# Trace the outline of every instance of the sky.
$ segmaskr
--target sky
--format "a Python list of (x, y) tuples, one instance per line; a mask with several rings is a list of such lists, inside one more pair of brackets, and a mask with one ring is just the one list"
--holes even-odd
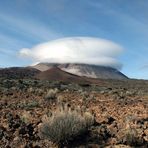
[[(0, 67), (19, 66), (26, 66), (36, 62), (46, 61), (48, 60), (51, 62), (61, 57), (60, 61), (67, 62), (71, 62), (70, 59), (75, 58), (80, 62), (84, 62), (88, 59), (91, 64), (98, 63), (109, 64), (110, 61), (113, 66), (117, 65), (121, 72), (131, 78), (148, 79), (148, 5), (148, 0), (0, 0)], [(117, 54), (114, 53), (116, 49)]]

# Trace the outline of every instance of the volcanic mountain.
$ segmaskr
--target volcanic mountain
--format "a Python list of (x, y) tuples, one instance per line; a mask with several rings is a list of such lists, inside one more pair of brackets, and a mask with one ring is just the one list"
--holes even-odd
[[(116, 69), (109, 67), (93, 65), (85, 64), (76, 64), (68, 63), (64, 64), (54, 63), (40, 63), (34, 66), (31, 67), (34, 68), (43, 72), (48, 70), (54, 67), (56, 67), (62, 70), (63, 71), (79, 76), (91, 78), (108, 79), (127, 79), (127, 76), (126, 76)], [(48, 72), (49, 74), (49, 71)]]
[(41, 80), (57, 81), (72, 83), (83, 84), (83, 85), (86, 84), (101, 84), (102, 82), (98, 79), (90, 78), (76, 75), (66, 72), (55, 66), (45, 71), (41, 72), (34, 76), (36, 77), (33, 77)]

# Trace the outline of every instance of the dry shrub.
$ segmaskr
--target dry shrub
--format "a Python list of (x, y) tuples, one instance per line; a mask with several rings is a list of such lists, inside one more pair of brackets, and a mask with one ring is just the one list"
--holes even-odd
[(94, 118), (92, 114), (87, 112), (83, 113), (79, 112), (75, 110), (71, 110), (70, 108), (66, 107), (62, 108), (60, 108), (55, 111), (50, 118), (46, 118), (46, 121), (44, 121), (41, 127), (41, 134), (45, 137), (57, 144), (60, 145), (66, 144), (70, 141), (71, 141), (78, 136), (82, 135), (86, 132), (87, 132), (89, 127), (93, 125), (94, 121)]
[(142, 130), (135, 127), (130, 126), (130, 124), (124, 129), (122, 129), (119, 131), (117, 136), (120, 142), (120, 143), (132, 146), (141, 146), (145, 144), (143, 143), (145, 143), (143, 138), (142, 137), (143, 132)]
[(51, 100), (56, 99), (56, 94), (57, 96), (58, 89), (49, 89), (45, 97), (45, 100)]

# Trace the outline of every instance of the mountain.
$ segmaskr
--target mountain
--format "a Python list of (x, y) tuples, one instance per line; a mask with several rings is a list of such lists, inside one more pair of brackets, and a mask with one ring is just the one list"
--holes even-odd
[(109, 67), (93, 65), (85, 64), (78, 64), (74, 63), (76, 64), (68, 63), (64, 64), (54, 63), (40, 63), (34, 66), (32, 66), (32, 67), (41, 71), (46, 71), (56, 66), (57, 67), (66, 72), (79, 76), (84, 76), (90, 78), (109, 79), (125, 79), (129, 78), (116, 69)]
[(34, 78), (42, 80), (57, 81), (72, 83), (83, 84), (91, 84), (89, 83), (97, 84), (101, 84), (102, 82), (98, 79), (89, 78), (81, 76), (76, 75), (66, 72), (55, 66), (45, 71), (41, 72), (34, 76)]
[(42, 80), (47, 80), (62, 81), (66, 81), (64, 80), (69, 81), (75, 81), (79, 80), (79, 77), (75, 75), (68, 73), (64, 71), (63, 71), (57, 67), (53, 67), (45, 71), (41, 72), (34, 77)]

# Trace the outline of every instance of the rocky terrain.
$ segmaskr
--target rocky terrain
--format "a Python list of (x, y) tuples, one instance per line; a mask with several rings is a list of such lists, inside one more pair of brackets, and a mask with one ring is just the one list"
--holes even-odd
[[(66, 147), (73, 148), (71, 147), (84, 148), (132, 148), (130, 147), (144, 148), (148, 148), (148, 81), (140, 80), (102, 80), (100, 79), (98, 84), (88, 83), (76, 83), (53, 81), (43, 80), (39, 80), (31, 78), (26, 78), (22, 79), (16, 78), (1, 78), (0, 79), (0, 148), (51, 148)], [(89, 112), (94, 118), (94, 121), (89, 126), (88, 130), (84, 133), (83, 132), (77, 136), (62, 145), (53, 140), (43, 136), (41, 131), (46, 119), (51, 118), (51, 114), (56, 117), (56, 110), (62, 106), (66, 106), (72, 110), (77, 110), (77, 114), (83, 112), (87, 112), (87, 117)], [(57, 131), (53, 131), (54, 135)], [(75, 127), (77, 130), (78, 126)]]

